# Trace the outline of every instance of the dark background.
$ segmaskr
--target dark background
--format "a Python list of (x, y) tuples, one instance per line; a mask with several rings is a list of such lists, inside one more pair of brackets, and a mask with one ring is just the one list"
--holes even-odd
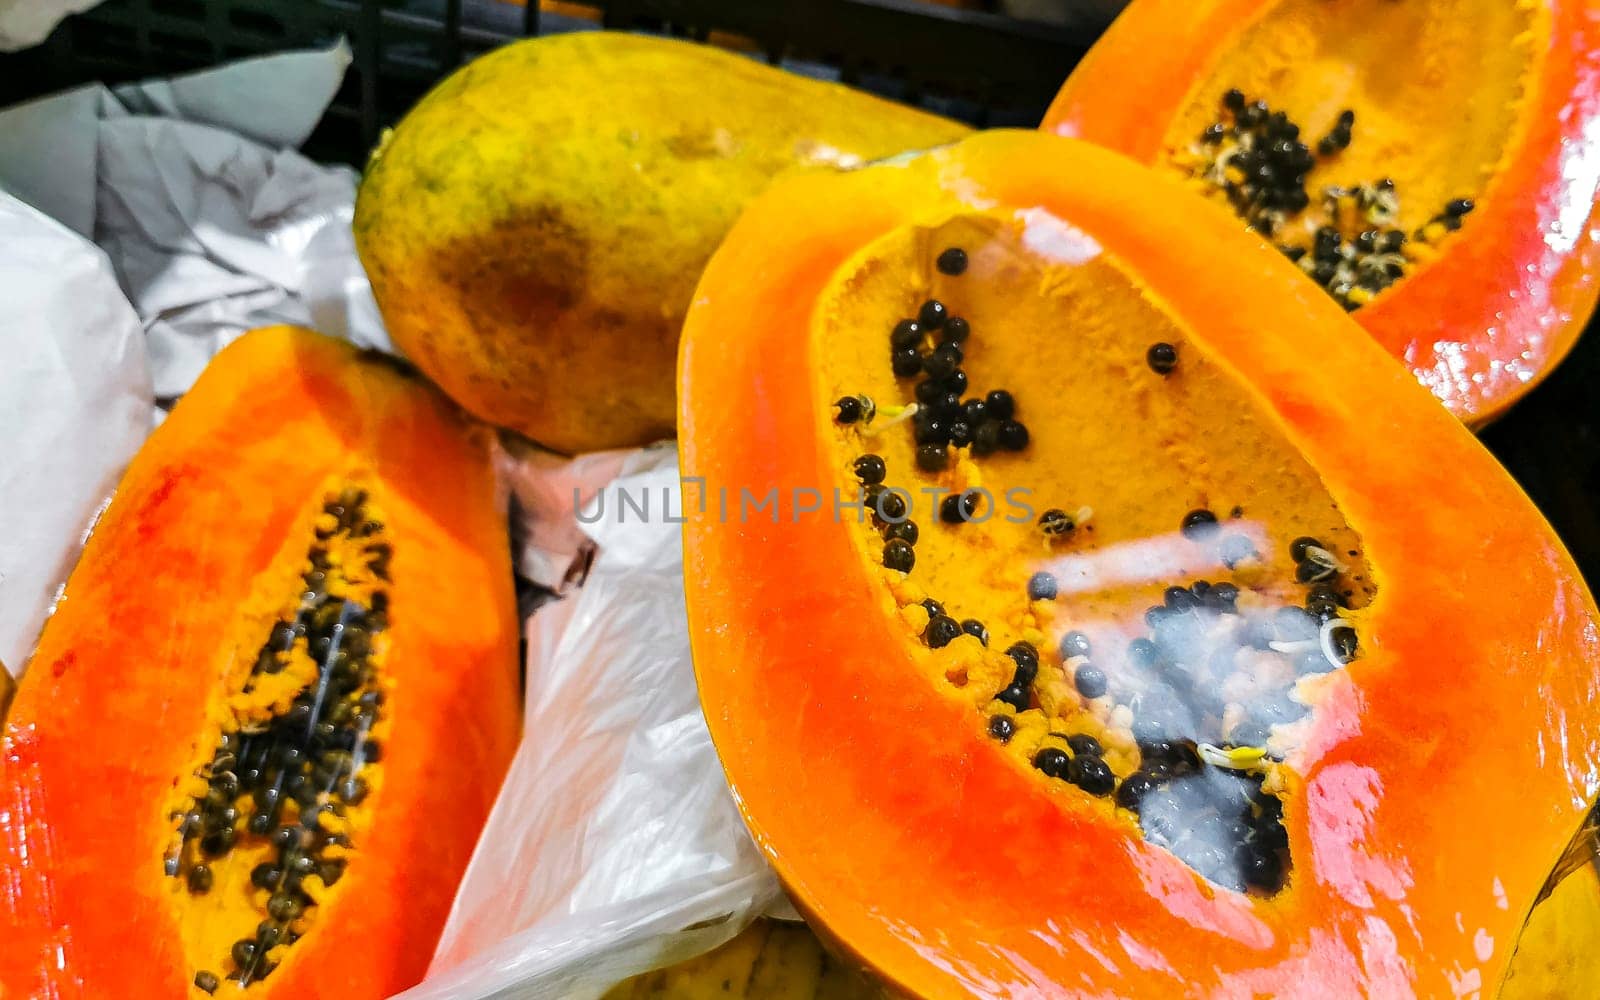
[[(435, 81), (472, 56), (521, 35), (604, 26), (652, 31), (732, 45), (799, 72), (845, 82), (980, 125), (1033, 126), (1068, 72), (1104, 27), (1114, 4), (1105, 0), (1060, 0), (1060, 23), (1046, 24), (905, 0), (606, 0), (545, 13), (493, 0), (113, 0), (67, 20), (43, 45), (21, 53), (0, 55), (0, 106), (97, 80), (111, 83), (187, 71), (246, 56), (349, 39), (356, 58), (344, 86), (304, 152), (316, 159), (359, 164), (383, 127), (393, 122)], [(1600, 582), (1600, 335), (1591, 327), (1562, 368), (1481, 436), (1559, 530), (1592, 587)]]

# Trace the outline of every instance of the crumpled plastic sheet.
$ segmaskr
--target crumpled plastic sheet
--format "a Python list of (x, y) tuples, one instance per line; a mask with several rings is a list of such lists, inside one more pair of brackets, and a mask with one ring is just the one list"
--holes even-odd
[(93, 234), (102, 122), (135, 115), (216, 127), (215, 142), (243, 139), (271, 151), (295, 148), (310, 135), (341, 83), (352, 57), (347, 43), (341, 41), (326, 49), (287, 52), (248, 59), (179, 77), (122, 84), (111, 89), (95, 83), (0, 110), (0, 186), (88, 238)]
[(158, 398), (172, 398), (187, 390), (211, 356), (248, 329), (279, 323), (305, 324), (370, 347), (391, 350), (356, 259), (349, 227), (356, 179), (348, 169), (320, 167), (291, 151), (273, 152), (212, 127), (131, 116), (101, 122), (101, 181), (97, 203), (96, 238), (117, 266), (122, 285), (145, 320)]
[[(468, 871), (426, 981), (401, 995), (407, 1000), (506, 997), (576, 1000), (597, 997), (621, 978), (714, 948), (782, 897), (781, 891), (746, 831), (720, 769), (700, 707), (691, 666), (684, 603), (680, 526), (664, 518), (622, 520), (610, 511), (581, 527), (599, 548), (586, 581), (571, 597), (539, 610), (528, 622), (528, 691), (523, 742)], [(660, 446), (628, 455), (609, 491), (657, 499), (679, 491), (675, 449)], [(570, 497), (565, 517), (574, 521)]]
[(0, 184), (104, 247), (146, 330), (157, 398), (168, 401), (185, 391), (212, 355), (248, 329), (279, 323), (303, 324), (366, 346), (392, 351), (355, 252), (351, 230), (356, 174), (347, 167), (317, 165), (287, 147), (307, 137), (336, 90), (351, 57), (344, 42), (327, 49), (266, 56), (168, 81), (155, 81), (117, 88), (86, 87), (0, 112)]
[(104, 0), (0, 0), (0, 51), (14, 51), (30, 47), (45, 39), (59, 22), (68, 15), (90, 9)]
[(629, 449), (590, 453), (569, 459), (542, 450), (509, 435), (502, 441), (501, 477), (513, 495), (513, 541), (516, 571), (521, 577), (560, 595), (583, 581), (595, 549), (595, 542), (573, 514), (620, 474), (635, 450)]
[(0, 658), (13, 672), (20, 672), (95, 515), (151, 426), (151, 388), (137, 315), (119, 291), (105, 255), (81, 237), (11, 197), (0, 192), (0, 526)]
[[(573, 511), (614, 479), (622, 489), (677, 489), (676, 454), (670, 447), (560, 458), (508, 440), (501, 468), (515, 501), (516, 564), (524, 577), (568, 597), (541, 607), (528, 619), (528, 699), (524, 740), (463, 884), (427, 979), (405, 998), (592, 997), (629, 975), (702, 952), (731, 937), (757, 914), (793, 915), (737, 814), (698, 706), (683, 606), (679, 525), (668, 520), (580, 523)], [(347, 168), (319, 166), (283, 147), (308, 135), (350, 58), (343, 45), (324, 52), (286, 53), (184, 78), (117, 89), (87, 88), (0, 113), (0, 184), (103, 245), (135, 311), (118, 294), (101, 259), (103, 286), (69, 295), (80, 323), (120, 309), (131, 357), (147, 363), (157, 396), (167, 401), (185, 391), (212, 355), (241, 332), (266, 323), (296, 322), (391, 351), (349, 234), (356, 175)], [(82, 526), (76, 523), (39, 529), (69, 551), (47, 586), (33, 588), (46, 605), (80, 545)], [(103, 419), (74, 394), (54, 391), (27, 412), (30, 422), (49, 409), (77, 422)], [(271, 75), (283, 117), (264, 116), (251, 93)], [(92, 513), (122, 465), (119, 458), (88, 491)], [(61, 347), (64, 327), (52, 322), (39, 336), (45, 350)], [(13, 514), (0, 465), (0, 524)], [(128, 405), (149, 415), (149, 386)], [(11, 224), (0, 218), (0, 249), (14, 240)], [(52, 274), (34, 277), (40, 289), (54, 287)], [(137, 323), (146, 330), (144, 354), (138, 352)]]

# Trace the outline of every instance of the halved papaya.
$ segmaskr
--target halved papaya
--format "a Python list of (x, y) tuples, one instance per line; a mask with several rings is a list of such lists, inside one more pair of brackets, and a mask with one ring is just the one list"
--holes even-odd
[(746, 820), (803, 911), (895, 986), (915, 996), (1443, 996), (1497, 986), (1522, 923), (1597, 792), (1600, 722), (1588, 702), (1600, 679), (1596, 608), (1557, 538), (1489, 454), (1296, 269), (1182, 184), (1100, 148), (1046, 134), (993, 132), (905, 161), (782, 182), (749, 208), (706, 270), (686, 326), (681, 364), (687, 597), (697, 678), (712, 735)]
[(5, 728), (0, 783), (0, 914), (9, 936), (0, 953), (0, 995), (10, 997), (385, 997), (419, 981), (518, 738), (517, 630), (504, 505), (496, 489), (490, 437), (427, 384), (343, 343), (289, 327), (251, 332), (218, 355), (137, 456), (91, 536), (23, 678)]
[(1044, 119), (1046, 130), (1091, 141), (1188, 176), (1288, 255), (1449, 407), (1471, 425), (1486, 423), (1522, 396), (1566, 355), (1581, 331), (1597, 300), (1596, 194), (1600, 186), (1600, 18), (1585, 0), (1485, 4), (1466, 0), (1134, 0), (1074, 71)]

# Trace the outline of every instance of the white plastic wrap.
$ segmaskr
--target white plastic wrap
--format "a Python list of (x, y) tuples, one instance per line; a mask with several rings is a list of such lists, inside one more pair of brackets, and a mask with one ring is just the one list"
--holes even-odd
[(0, 0), (0, 50), (13, 51), (29, 47), (45, 39), (61, 19), (70, 14), (90, 9), (103, 0)]
[[(651, 497), (653, 519), (621, 521), (612, 510), (583, 528), (599, 548), (582, 589), (534, 614), (529, 622), (528, 702), (523, 743), (469, 869), (426, 982), (402, 995), (408, 1000), (456, 1000), (508, 996), (573, 1000), (596, 997), (621, 978), (707, 950), (728, 939), (781, 896), (777, 883), (752, 843), (729, 794), (700, 710), (690, 661), (683, 599), (680, 526), (660, 516), (664, 495), (679, 513), (676, 452), (667, 446), (630, 454), (610, 490)], [(551, 482), (574, 482), (566, 469), (551, 470)], [(605, 480), (591, 475), (581, 489), (588, 492)]]
[(354, 196), (354, 173), (348, 169), (320, 167), (291, 151), (274, 152), (213, 127), (131, 116), (101, 122), (101, 174), (95, 235), (116, 265), (123, 284), (146, 324), (158, 398), (169, 398), (185, 391), (212, 355), (247, 329), (278, 323), (306, 324), (370, 347), (388, 348), (355, 254), (349, 228)]
[[(296, 147), (311, 133), (338, 87), (351, 60), (349, 47), (342, 41), (325, 50), (295, 51), (254, 58), (181, 77), (124, 84), (112, 89), (96, 83), (0, 110), (0, 186), (88, 238), (94, 235), (95, 207), (102, 142), (101, 124), (132, 115), (172, 123), (211, 126), (219, 132), (209, 141), (248, 152), (252, 146), (265, 147), (264, 153)], [(174, 136), (181, 147), (186, 138)]]
[(0, 616), (0, 661), (20, 672), (48, 612), (52, 598), (75, 562), (83, 534), (151, 425), (151, 389), (137, 317), (117, 287), (105, 255), (67, 228), (0, 192), (0, 449)]
[(169, 81), (155, 81), (108, 90), (91, 86), (0, 112), (0, 130), (9, 140), (0, 151), (0, 182), (24, 200), (94, 239), (108, 254), (119, 280), (146, 327), (156, 397), (169, 400), (186, 390), (209, 358), (244, 330), (275, 323), (296, 323), (382, 349), (390, 349), (353, 246), (350, 230), (356, 175), (347, 167), (322, 167), (283, 147), (304, 140), (337, 88), (351, 55), (342, 42), (329, 50), (288, 53), (255, 59)]
[(518, 532), (515, 555), (517, 574), (557, 593), (565, 592), (571, 583), (581, 582), (595, 544), (572, 512), (618, 476), (634, 451), (630, 449), (590, 453), (571, 459), (546, 452), (529, 443), (509, 437), (504, 441), (502, 474), (517, 501), (513, 522)]

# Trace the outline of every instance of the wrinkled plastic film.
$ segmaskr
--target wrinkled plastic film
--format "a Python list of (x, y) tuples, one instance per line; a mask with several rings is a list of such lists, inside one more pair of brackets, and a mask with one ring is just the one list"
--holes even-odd
[(351, 56), (341, 42), (325, 50), (286, 52), (179, 77), (108, 88), (86, 87), (0, 112), (0, 129), (16, 140), (0, 150), (0, 183), (37, 208), (93, 240), (103, 249), (146, 331), (146, 348), (157, 397), (170, 401), (185, 391), (212, 355), (248, 329), (278, 323), (302, 324), (365, 346), (392, 352), (356, 253), (350, 228), (357, 175), (349, 167), (316, 165), (289, 148), (307, 135), (336, 89)]
[(0, 661), (21, 674), (56, 593), (76, 559), (81, 541), (127, 462), (151, 428), (151, 387), (138, 320), (117, 286), (105, 256), (91, 244), (8, 195), (0, 194), (0, 389), (0, 525)]
[[(725, 783), (698, 704), (684, 618), (679, 526), (662, 515), (680, 514), (675, 451), (662, 447), (630, 455), (615, 482), (575, 480), (571, 469), (553, 469), (546, 475), (587, 495), (602, 485), (610, 505), (620, 492), (648, 500), (650, 518), (589, 506), (584, 530), (599, 548), (583, 588), (535, 613), (528, 622), (528, 700), (523, 741), (462, 885), (427, 980), (404, 997), (596, 997), (624, 977), (700, 953), (732, 936), (780, 896), (777, 884), (749, 837)], [(574, 467), (596, 467), (580, 458)]]
[(365, 346), (393, 350), (382, 330), (348, 233), (356, 182), (352, 170), (317, 166), (292, 151), (273, 152), (212, 127), (168, 120), (131, 117), (101, 123), (101, 168), (95, 239), (106, 248), (146, 325), (158, 398), (173, 398), (185, 391), (214, 354), (248, 329), (282, 323), (306, 325)]
[[(619, 475), (636, 452), (632, 449), (592, 453), (569, 459), (543, 451), (507, 434), (502, 440), (500, 473), (513, 498), (513, 545), (518, 575), (557, 594), (582, 581), (596, 544), (572, 512), (590, 503), (595, 495)], [(543, 624), (539, 632), (552, 634), (553, 624)]]
[(71, 14), (92, 8), (103, 0), (0, 0), (0, 51), (16, 51), (30, 47), (44, 40), (61, 20)]

